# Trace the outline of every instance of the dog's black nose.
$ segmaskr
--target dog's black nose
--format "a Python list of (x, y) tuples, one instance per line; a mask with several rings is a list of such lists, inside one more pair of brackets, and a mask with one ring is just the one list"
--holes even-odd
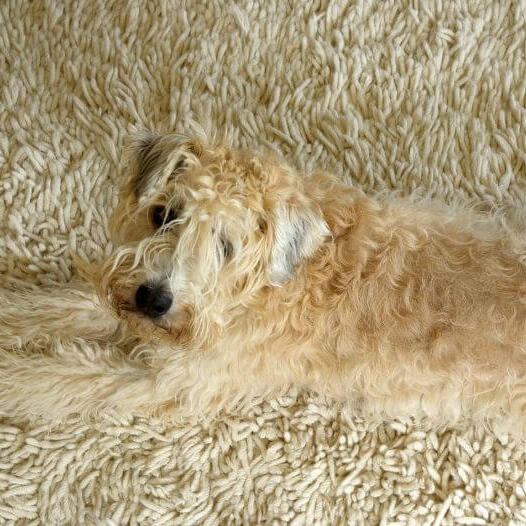
[(137, 309), (144, 314), (152, 318), (156, 318), (165, 314), (171, 307), (173, 300), (172, 295), (163, 290), (161, 287), (144, 284), (141, 284), (137, 290), (135, 296), (135, 301)]

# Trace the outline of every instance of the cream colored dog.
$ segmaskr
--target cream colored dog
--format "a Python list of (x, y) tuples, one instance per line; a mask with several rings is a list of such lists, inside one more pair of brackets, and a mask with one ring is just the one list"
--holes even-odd
[(75, 411), (92, 412), (102, 408), (167, 410), (180, 415), (213, 412), (247, 398), (295, 384), (343, 400), (362, 412), (389, 415), (426, 413), (442, 420), (464, 415), (489, 417), (505, 416), (522, 425), (526, 400), (526, 267), (521, 262), (525, 247), (501, 217), (492, 214), (400, 199), (370, 198), (321, 171), (304, 178), (278, 159), (173, 135), (141, 137), (135, 147), (135, 158), (111, 226), (117, 249), (101, 266), (84, 269), (96, 291), (98, 300), (82, 288), (17, 293), (4, 291), (0, 317), (1, 342), (4, 350), (0, 355), (0, 409), (57, 418)]

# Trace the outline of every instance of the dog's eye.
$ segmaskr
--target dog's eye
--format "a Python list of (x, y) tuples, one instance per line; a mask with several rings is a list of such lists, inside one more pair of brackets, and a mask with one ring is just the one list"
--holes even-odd
[(224, 259), (227, 260), (231, 258), (233, 253), (233, 246), (231, 242), (221, 237), (220, 242), (222, 253)]
[(174, 168), (174, 172), (178, 172), (186, 168), (187, 162), (186, 164), (186, 159), (183, 157), (177, 162)]
[(177, 219), (178, 213), (176, 209), (171, 208), (167, 209), (166, 207), (160, 205), (153, 208), (151, 215), (151, 219), (153, 224), (158, 228), (159, 228), (168, 223)]

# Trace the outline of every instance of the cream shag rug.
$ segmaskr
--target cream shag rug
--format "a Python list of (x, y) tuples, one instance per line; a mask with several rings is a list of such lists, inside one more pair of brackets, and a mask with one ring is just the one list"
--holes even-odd
[[(472, 198), (524, 207), (526, 192), (526, 3), (506, 0), (386, 0), (312, 0), (180, 1), (4, 0), (0, 3), (0, 285), (20, 286), (67, 282), (72, 276), (72, 253), (90, 259), (101, 258), (106, 241), (105, 220), (115, 201), (123, 136), (138, 127), (188, 132), (196, 122), (229, 135), (237, 146), (266, 145), (282, 152), (300, 168), (327, 167), (367, 189), (418, 190), (447, 198)], [(74, 419), (59, 427), (28, 425), (15, 415), (4, 415), (0, 423), (0, 524), (175, 524), (186, 525), (245, 524), (414, 524), (526, 524), (526, 447), (480, 428), (437, 429), (423, 423), (393, 421), (377, 426), (340, 414), (329, 402), (292, 392), (279, 399), (256, 402), (247, 414), (227, 416), (213, 424), (174, 425), (138, 417), (130, 421), (111, 414), (93, 425)]]

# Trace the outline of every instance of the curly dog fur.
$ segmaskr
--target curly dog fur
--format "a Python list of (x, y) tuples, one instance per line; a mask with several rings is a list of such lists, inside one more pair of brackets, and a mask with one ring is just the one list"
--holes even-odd
[[(102, 265), (84, 265), (83, 271), (98, 294), (83, 286), (53, 290), (3, 291), (0, 318), (0, 409), (57, 418), (72, 412), (90, 413), (109, 406), (124, 410), (166, 410), (179, 415), (214, 412), (254, 395), (275, 391), (291, 384), (312, 389), (348, 403), (361, 412), (381, 415), (426, 414), (438, 419), (507, 417), (516, 430), (523, 425), (526, 399), (526, 269), (523, 264), (524, 242), (499, 214), (430, 202), (381, 196), (369, 197), (322, 171), (303, 177), (273, 155), (236, 151), (221, 144), (208, 145), (200, 140), (174, 135), (144, 135), (135, 142), (129, 174), (111, 225), (115, 251)], [(137, 308), (137, 288), (152, 283), (174, 299), (168, 311), (159, 316), (146, 315)]]

